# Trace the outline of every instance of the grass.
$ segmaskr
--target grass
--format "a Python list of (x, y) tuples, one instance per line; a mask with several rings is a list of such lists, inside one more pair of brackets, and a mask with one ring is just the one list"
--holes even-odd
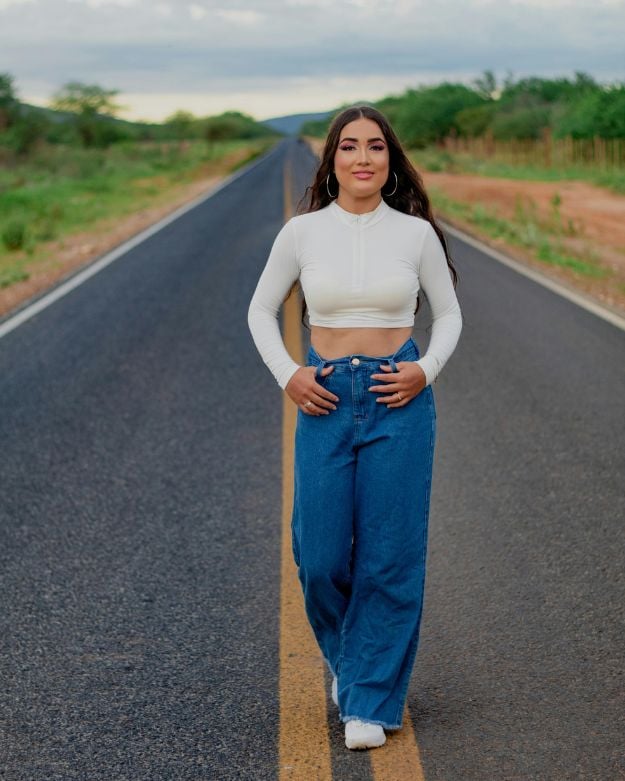
[(587, 248), (580, 254), (573, 254), (563, 245), (562, 236), (578, 236), (578, 228), (569, 220), (564, 222), (559, 210), (560, 201), (557, 195), (552, 201), (552, 212), (546, 217), (541, 217), (533, 199), (525, 206), (519, 197), (516, 203), (514, 220), (503, 218), (487, 207), (481, 204), (469, 204), (452, 199), (434, 186), (428, 190), (433, 206), (443, 214), (448, 214), (451, 218), (456, 217), (476, 227), (482, 232), (495, 239), (500, 239), (529, 251), (534, 257), (546, 264), (568, 268), (586, 277), (601, 278), (609, 274), (609, 270), (601, 266), (597, 254)]
[[(13, 167), (0, 167), (0, 288), (28, 278), (27, 265), (47, 258), (41, 251), (45, 242), (90, 229), (102, 220), (125, 216), (149, 206), (165, 202), (175, 188), (198, 179), (221, 173), (230, 173), (260, 154), (275, 141), (271, 139), (241, 140), (207, 143), (202, 141), (159, 143), (129, 143), (117, 144), (106, 150), (55, 146), (47, 146), (33, 153), (28, 160)], [(228, 157), (246, 151), (242, 158), (228, 163)]]
[(514, 164), (502, 160), (478, 158), (466, 153), (457, 153), (453, 154), (446, 150), (432, 147), (421, 150), (410, 150), (410, 156), (419, 168), (434, 172), (474, 174), (483, 176), (532, 181), (551, 181), (574, 180), (585, 181), (611, 190), (619, 194), (625, 194), (625, 169), (614, 168), (601, 170), (597, 165), (555, 166), (548, 168), (538, 165)]

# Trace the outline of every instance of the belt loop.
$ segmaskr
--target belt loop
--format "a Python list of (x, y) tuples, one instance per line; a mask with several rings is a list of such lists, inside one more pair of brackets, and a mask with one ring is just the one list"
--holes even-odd
[(394, 357), (401, 353), (406, 347), (409, 343), (416, 348), (416, 344), (411, 336), (402, 344), (388, 360), (388, 362), (391, 366), (392, 372), (398, 372)]
[(321, 359), (320, 363), (317, 366), (315, 373), (315, 380), (319, 380), (322, 376), (321, 373), (322, 369), (326, 366), (327, 362), (325, 359)]

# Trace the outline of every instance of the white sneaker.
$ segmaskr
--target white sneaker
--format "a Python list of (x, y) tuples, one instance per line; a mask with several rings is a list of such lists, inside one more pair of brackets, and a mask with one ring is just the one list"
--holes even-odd
[(345, 725), (345, 743), (348, 749), (361, 749), (378, 747), (383, 745), (387, 739), (383, 728), (381, 725), (369, 723), (356, 719), (349, 719)]
[(335, 705), (338, 706), (338, 684), (337, 677), (333, 676), (332, 686), (331, 693), (332, 699)]

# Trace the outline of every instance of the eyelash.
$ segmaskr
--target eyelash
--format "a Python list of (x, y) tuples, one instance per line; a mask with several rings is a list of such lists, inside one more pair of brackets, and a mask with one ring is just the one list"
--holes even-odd
[[(342, 146), (339, 148), (343, 151), (350, 151), (348, 150), (354, 148), (354, 146), (350, 144), (346, 146)], [(377, 144), (379, 145), (373, 145), (372, 147), (373, 149), (382, 151), (386, 148), (384, 146)]]

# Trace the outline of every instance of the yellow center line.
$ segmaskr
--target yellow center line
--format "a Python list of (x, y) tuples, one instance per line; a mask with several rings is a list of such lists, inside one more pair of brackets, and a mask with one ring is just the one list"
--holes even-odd
[(370, 750), (370, 758), (375, 781), (425, 781), (419, 750), (412, 722), (406, 705), (404, 709), (402, 729), (397, 731), (388, 731), (386, 743), (382, 747)]
[[(306, 615), (302, 592), (292, 552), (291, 519), (293, 499), (293, 446), (298, 408), (283, 391), (282, 481), (282, 527), (281, 560), (279, 694), (280, 700), (279, 781), (332, 781), (332, 771), (324, 676), (326, 667)], [(412, 721), (406, 706), (401, 731), (388, 731), (385, 746), (369, 750), (374, 781), (425, 781)], [(296, 288), (283, 304), (284, 344), (296, 363), (304, 364), (301, 336), (301, 299)], [(285, 165), (284, 187), (285, 221), (292, 217), (292, 193), (291, 170), (289, 164)]]
[[(282, 449), (283, 458), (280, 623), (280, 663), (279, 686), (280, 708), (279, 763), (279, 781), (332, 781), (332, 772), (324, 677), (324, 662), (306, 615), (302, 591), (292, 553), (291, 520), (293, 497), (293, 443), (297, 417), (297, 407), (283, 391), (283, 426)], [(288, 351), (297, 363), (304, 364), (300, 330), (301, 314), (301, 301), (296, 288), (283, 304), (284, 342)], [(285, 222), (292, 216), (292, 200), (290, 168), (286, 165), (284, 186)]]

